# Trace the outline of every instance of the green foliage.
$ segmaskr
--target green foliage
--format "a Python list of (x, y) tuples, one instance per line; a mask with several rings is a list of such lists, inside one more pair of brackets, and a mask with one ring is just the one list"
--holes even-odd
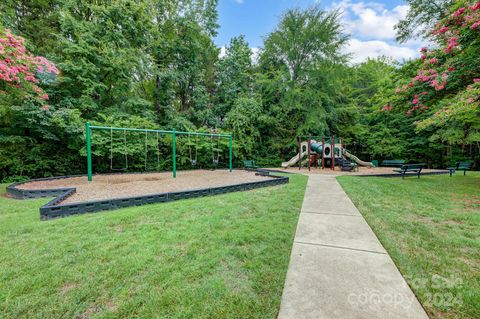
[(396, 35), (397, 41), (404, 43), (413, 38), (427, 38), (431, 35), (429, 33), (435, 23), (444, 17), (449, 7), (455, 2), (452, 0), (406, 0), (406, 4), (408, 5), (408, 11), (406, 17), (399, 21), (395, 27), (397, 33)]
[[(438, 58), (442, 70), (454, 65), (448, 90), (440, 92), (428, 91), (428, 110), (405, 116), (416, 91), (403, 96), (394, 94), (395, 87), (409, 82), (427, 62), (418, 59), (399, 66), (385, 58), (366, 61), (358, 65), (350, 65), (342, 49), (348, 39), (337, 11), (326, 12), (317, 7), (286, 10), (274, 30), (266, 36), (263, 47), (254, 61), (252, 51), (243, 36), (233, 37), (222, 56), (213, 41), (218, 27), (217, 0), (122, 0), (108, 1), (70, 0), (40, 0), (8, 1), (0, 3), (0, 23), (26, 38), (25, 46), (34, 54), (43, 54), (62, 70), (58, 77), (36, 74), (49, 98), (46, 109), (11, 94), (0, 96), (0, 179), (16, 176), (36, 177), (85, 172), (85, 144), (83, 128), (86, 121), (107, 126), (140, 127), (210, 132), (233, 132), (235, 165), (240, 165), (242, 159), (253, 159), (264, 166), (276, 166), (297, 152), (297, 137), (310, 134), (342, 137), (350, 151), (363, 159), (401, 158), (415, 162), (426, 162), (433, 166), (443, 166), (458, 158), (473, 158), (479, 154), (478, 89), (472, 82), (478, 71), (478, 30), (465, 31), (459, 41), (463, 49), (450, 55), (430, 50), (427, 55)], [(125, 153), (130, 171), (171, 169), (171, 137), (163, 136), (158, 144), (155, 135), (147, 135), (147, 143), (143, 134), (129, 134), (126, 148), (121, 132), (115, 132), (111, 143), (109, 132), (94, 132), (94, 167), (97, 172), (109, 172), (111, 159), (115, 167), (126, 166)], [(198, 153), (198, 167), (212, 168), (214, 157), (219, 156), (224, 168), (228, 158), (228, 140), (192, 139), (178, 137), (178, 163), (180, 169), (192, 168), (190, 154)], [(449, 2), (428, 2), (413, 0), (407, 17), (398, 26), (399, 37), (409, 38), (420, 25), (430, 25), (443, 17), (443, 8), (458, 9), (464, 2), (450, 6)], [(448, 39), (430, 37), (441, 46), (448, 45)], [(387, 112), (393, 105), (402, 112)], [(466, 80), (472, 91), (466, 92)]]
[(259, 125), (262, 120), (262, 107), (258, 98), (240, 97), (235, 102), (233, 107), (229, 113), (227, 114), (226, 127), (233, 135), (235, 143), (235, 147), (234, 150), (237, 157), (242, 158), (250, 158), (257, 153), (260, 146), (260, 134), (258, 128)]

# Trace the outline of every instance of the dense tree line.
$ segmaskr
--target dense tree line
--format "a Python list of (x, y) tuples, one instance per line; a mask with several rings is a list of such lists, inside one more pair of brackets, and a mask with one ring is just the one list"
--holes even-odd
[[(479, 157), (480, 149), (480, 123), (477, 80), (480, 76), (477, 51), (479, 46), (478, 7), (475, 3), (411, 0), (409, 14), (397, 27), (400, 41), (417, 36), (418, 25), (429, 28), (420, 35), (431, 39), (439, 47), (423, 51), (424, 57), (402, 64), (383, 58), (352, 65), (342, 49), (348, 39), (342, 27), (337, 11), (326, 12), (315, 6), (306, 10), (292, 9), (284, 13), (275, 29), (267, 35), (257, 60), (253, 61), (251, 49), (243, 36), (233, 38), (222, 56), (212, 40), (217, 31), (217, 0), (134, 0), (94, 1), (82, 0), (8, 1), (0, 3), (0, 70), (0, 76), (16, 70), (16, 66), (35, 68), (32, 77), (9, 81), (0, 77), (0, 180), (85, 172), (84, 125), (85, 121), (108, 126), (155, 128), (214, 132), (228, 131), (234, 134), (234, 151), (237, 164), (244, 158), (256, 159), (261, 165), (277, 165), (294, 154), (296, 147), (296, 136), (309, 134), (342, 136), (354, 153), (366, 159), (402, 158), (442, 166), (458, 159)], [(94, 135), (95, 168), (99, 171), (109, 171), (112, 157), (120, 166), (126, 149), (131, 170), (168, 169), (171, 164), (169, 136), (129, 135), (126, 144), (121, 133), (104, 132)], [(188, 159), (197, 154), (199, 168), (212, 166), (212, 156), (226, 160), (226, 145), (224, 141), (183, 137), (179, 142), (180, 167), (189, 168)], [(9, 59), (12, 38), (22, 42), (32, 61)], [(435, 69), (426, 82), (411, 80)], [(145, 166), (145, 156), (153, 162)], [(457, 26), (460, 18), (465, 26)]]

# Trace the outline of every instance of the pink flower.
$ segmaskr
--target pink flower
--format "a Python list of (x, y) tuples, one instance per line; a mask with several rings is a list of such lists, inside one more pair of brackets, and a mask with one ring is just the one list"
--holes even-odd
[(438, 62), (438, 59), (437, 58), (433, 58), (428, 61), (428, 62), (432, 64), (434, 64)]
[(48, 95), (44, 93), (45, 94), (40, 95), (39, 98), (43, 100), (48, 100), (49, 98), (49, 96)]
[(420, 51), (421, 52), (426, 53), (427, 52), (427, 48), (426, 47), (422, 47)]
[(476, 3), (475, 5), (471, 6), (470, 7), (471, 10), (474, 11), (479, 10), (480, 8), (480, 2)]
[(470, 28), (472, 30), (476, 29), (477, 28), (480, 26), (480, 20), (478, 21), (477, 21), (473, 24), (472, 25)]
[(450, 30), (449, 27), (445, 26), (443, 26), (434, 33), (438, 34), (442, 34), (445, 33)]
[(420, 102), (419, 99), (415, 98), (416, 99), (412, 100), (412, 104), (416, 105), (417, 104)]
[(425, 90), (424, 92), (423, 90), (422, 95), (427, 95), (428, 94)]
[(25, 80), (31, 82), (38, 83), (38, 81), (33, 75), (29, 75), (25, 77)]
[(388, 105), (386, 105), (382, 107), (382, 111), (390, 111), (394, 108), (393, 107), (387, 104)]
[(457, 36), (453, 36), (447, 40), (447, 45), (448, 45), (446, 49), (444, 51), (447, 53), (449, 53), (453, 50), (452, 49), (458, 46), (458, 41), (459, 37)]
[(43, 105), (42, 109), (45, 111), (48, 111), (49, 109), (49, 105)]
[(460, 8), (451, 15), (454, 17), (458, 17), (464, 13), (465, 9), (466, 8), (462, 7)]
[(424, 60), (428, 57), (425, 55), (421, 55), (421, 59)]
[(480, 78), (474, 78), (473, 81), (475, 83), (479, 83), (480, 82)]

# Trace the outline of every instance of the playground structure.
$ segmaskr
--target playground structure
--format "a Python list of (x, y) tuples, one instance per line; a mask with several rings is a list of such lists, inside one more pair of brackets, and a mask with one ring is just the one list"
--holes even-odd
[[(147, 171), (147, 162), (149, 149), (148, 136), (153, 133), (156, 138), (156, 152), (155, 156), (157, 161), (157, 171), (160, 165), (160, 153), (159, 149), (160, 135), (171, 135), (172, 163), (172, 168), (173, 178), (177, 177), (177, 136), (188, 136), (188, 146), (190, 162), (192, 166), (197, 165), (198, 152), (197, 143), (193, 143), (196, 150), (192, 151), (192, 143), (190, 139), (193, 135), (196, 139), (200, 136), (209, 137), (212, 141), (212, 162), (215, 168), (219, 163), (220, 153), (218, 143), (218, 139), (223, 138), (227, 138), (229, 147), (229, 171), (232, 172), (233, 140), (231, 134), (202, 133), (203, 132), (187, 132), (172, 130), (164, 130), (130, 128), (116, 127), (94, 126), (88, 122), (85, 124), (86, 138), (87, 162), (87, 174), (89, 183), (93, 180), (92, 149), (92, 131), (97, 130), (110, 131), (110, 171), (127, 171), (129, 167), (128, 156), (129, 151), (127, 144), (127, 132), (136, 132), (145, 133), (145, 142), (144, 147), (145, 161), (145, 171)], [(113, 131), (119, 131), (123, 132), (121, 140), (123, 147), (124, 165), (120, 167), (115, 166), (113, 160), (113, 140)], [(216, 138), (217, 146), (216, 151), (213, 145), (213, 138)]]
[[(94, 126), (87, 122), (85, 126), (86, 130), (87, 175), (63, 176), (35, 179), (8, 185), (7, 192), (10, 197), (18, 199), (44, 198), (55, 197), (40, 208), (40, 219), (44, 220), (81, 214), (113, 210), (126, 207), (168, 202), (184, 199), (210, 196), (289, 183), (289, 177), (271, 175), (267, 172), (253, 172), (245, 170), (232, 170), (232, 134), (224, 134), (131, 128)], [(177, 179), (177, 136), (183, 136), (187, 143), (180, 143), (183, 148), (184, 161), (188, 153), (191, 167), (197, 166), (197, 144), (200, 136), (206, 138), (211, 152), (213, 167), (217, 168), (221, 156), (219, 139), (224, 138), (228, 139), (228, 169), (213, 170), (197, 169), (181, 170)], [(159, 172), (160, 164), (160, 135), (166, 136), (163, 141), (171, 144), (172, 155), (171, 159), (173, 178), (167, 171)], [(122, 171), (104, 174), (96, 174), (93, 181), (93, 167), (92, 158), (95, 154), (96, 159), (110, 155), (109, 166), (111, 171)], [(93, 153), (92, 148), (92, 130), (102, 131), (96, 138), (102, 147), (102, 153)], [(153, 147), (155, 147), (156, 172), (150, 171), (148, 165)], [(114, 164), (113, 155), (119, 153), (124, 160), (123, 165)], [(137, 134), (129, 134), (138, 138), (128, 144), (127, 132), (137, 132)], [(114, 132), (120, 132), (120, 137), (114, 139)], [(133, 155), (137, 157), (132, 166), (131, 162)], [(140, 168), (141, 172), (131, 172)], [(140, 153), (144, 159), (138, 157)], [(191, 137), (195, 138), (194, 144)]]
[(350, 160), (361, 166), (368, 167), (374, 167), (373, 163), (360, 160), (360, 159), (347, 151), (341, 138), (329, 137), (308, 136), (308, 140), (302, 140), (306, 137), (298, 137), (298, 153), (288, 161), (282, 163), (282, 168), (287, 168), (293, 166), (298, 163), (299, 171), (304, 166), (308, 167), (309, 171), (313, 166), (318, 168), (321, 166), (322, 169), (329, 168), (335, 171), (335, 165), (337, 164), (343, 167), (351, 167)]

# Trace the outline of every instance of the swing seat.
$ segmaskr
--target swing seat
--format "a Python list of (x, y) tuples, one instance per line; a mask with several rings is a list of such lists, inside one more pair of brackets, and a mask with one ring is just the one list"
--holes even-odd
[(197, 162), (197, 160), (191, 160), (191, 164), (192, 166), (196, 166)]
[(213, 159), (213, 163), (216, 167), (219, 163), (219, 160), (217, 159)]

